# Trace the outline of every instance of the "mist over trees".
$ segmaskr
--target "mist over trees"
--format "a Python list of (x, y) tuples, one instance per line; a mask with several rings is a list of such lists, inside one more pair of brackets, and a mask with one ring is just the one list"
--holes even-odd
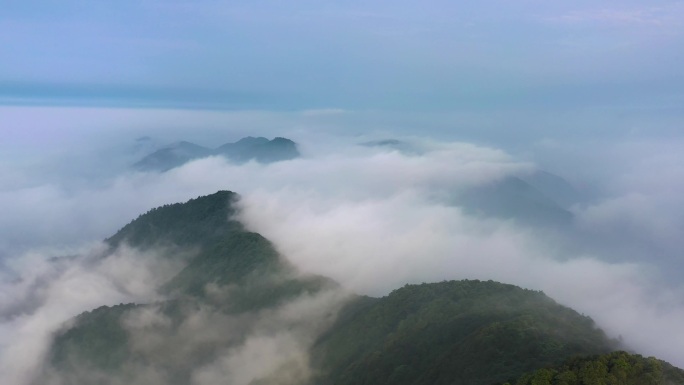
[(233, 192), (221, 191), (214, 194), (155, 208), (135, 219), (105, 241), (107, 247), (95, 258), (108, 260), (122, 248), (138, 248), (142, 252), (161, 248), (168, 251), (159, 257), (180, 261), (181, 266), (155, 289), (164, 295), (155, 301), (103, 306), (84, 312), (53, 331), (45, 341), (47, 352), (26, 383), (57, 384), (209, 384), (225, 380), (238, 384), (377, 384), (388, 383), (423, 384), (448, 383), (478, 384), (513, 383), (555, 383), (582, 384), (594, 381), (631, 381), (635, 383), (666, 384), (684, 377), (684, 372), (654, 358), (645, 359), (622, 352), (607, 354), (623, 347), (619, 341), (610, 339), (591, 319), (555, 302), (543, 293), (491, 281), (465, 280), (403, 286), (380, 298), (351, 293), (329, 278), (303, 273), (275, 250), (272, 244), (261, 235), (247, 231), (237, 219), (240, 197)]

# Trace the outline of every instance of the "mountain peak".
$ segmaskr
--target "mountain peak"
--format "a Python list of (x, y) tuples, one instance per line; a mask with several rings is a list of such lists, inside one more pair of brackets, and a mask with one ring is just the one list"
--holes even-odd
[(295, 142), (285, 138), (277, 137), (271, 140), (261, 137), (246, 137), (234, 143), (228, 143), (221, 146), (214, 151), (232, 161), (240, 163), (252, 160), (263, 163), (269, 163), (297, 158), (300, 155)]
[(248, 136), (241, 139), (234, 143), (232, 144), (261, 144), (269, 142), (268, 138), (262, 137), (256, 137)]
[(116, 247), (125, 242), (131, 246), (145, 248), (150, 247), (163, 243), (171, 243), (181, 246), (205, 241), (205, 240), (228, 232), (242, 229), (242, 224), (230, 218), (236, 213), (233, 203), (239, 198), (235, 192), (221, 190), (213, 194), (191, 199), (186, 202), (166, 205), (152, 209), (126, 225), (114, 235), (106, 240), (112, 247)]

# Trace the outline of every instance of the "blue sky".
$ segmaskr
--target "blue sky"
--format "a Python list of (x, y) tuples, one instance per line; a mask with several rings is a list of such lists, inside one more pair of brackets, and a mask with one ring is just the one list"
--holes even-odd
[(501, 108), (614, 105), (668, 108), (681, 104), (684, 81), (684, 3), (677, 1), (573, 1), (482, 1), (472, 5), (446, 1), (343, 1), (156, 1), (3, 1), (0, 17), (0, 104), (46, 104), (254, 109), (356, 108), (407, 109)]

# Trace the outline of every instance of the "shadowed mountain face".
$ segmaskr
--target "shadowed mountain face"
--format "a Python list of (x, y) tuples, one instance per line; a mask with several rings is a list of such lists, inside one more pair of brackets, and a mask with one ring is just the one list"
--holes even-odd
[(577, 356), (604, 354), (618, 348), (590, 319), (554, 302), (542, 293), (490, 281), (457, 281), (405, 286), (380, 299), (344, 293), (335, 282), (324, 277), (300, 274), (262, 235), (246, 231), (234, 218), (237, 195), (223, 190), (215, 194), (150, 210), (106, 240), (113, 250), (125, 245), (144, 250), (190, 249), (181, 271), (158, 288), (168, 299), (154, 303), (105, 306), (81, 314), (55, 334), (48, 362), (35, 384), (185, 384), (200, 385), (222, 383), (253, 384), (492, 384), (520, 378), (541, 368), (560, 365)]
[(252, 160), (263, 163), (269, 163), (296, 158), (300, 156), (295, 143), (289, 139), (277, 137), (271, 140), (261, 137), (246, 137), (234, 143), (227, 143), (215, 149), (208, 148), (184, 141), (170, 145), (152, 153), (133, 165), (134, 168), (140, 171), (156, 171), (163, 172), (180, 166), (190, 161), (211, 156), (222, 156), (233, 162), (242, 163)]

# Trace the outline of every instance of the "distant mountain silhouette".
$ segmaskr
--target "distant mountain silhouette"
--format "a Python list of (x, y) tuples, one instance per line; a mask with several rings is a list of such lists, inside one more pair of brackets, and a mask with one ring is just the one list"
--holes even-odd
[(383, 139), (381, 140), (376, 140), (359, 143), (359, 145), (367, 147), (376, 147), (388, 149), (398, 151), (405, 154), (410, 155), (415, 155), (423, 153), (419, 148), (411, 143), (405, 141), (394, 139)]
[(573, 214), (542, 192), (521, 178), (511, 176), (469, 189), (458, 196), (455, 203), (465, 208), (466, 212), (487, 216), (515, 220), (526, 224), (564, 226), (571, 223)]
[(215, 149), (205, 147), (186, 141), (175, 143), (160, 149), (148, 155), (132, 166), (139, 171), (154, 171), (163, 172), (180, 166), (190, 161), (211, 156), (222, 156), (233, 162), (242, 163), (252, 160), (263, 163), (269, 163), (296, 158), (300, 156), (296, 143), (289, 139), (277, 137), (272, 140), (262, 137), (246, 137), (234, 143), (227, 143)]
[(277, 137), (270, 141), (263, 137), (246, 137), (234, 143), (228, 143), (221, 146), (216, 149), (214, 153), (222, 155), (231, 160), (237, 162), (245, 162), (253, 159), (259, 162), (268, 163), (291, 159), (295, 158), (300, 156), (295, 143), (291, 140), (281, 137)]
[[(567, 209), (582, 201), (581, 195), (571, 184), (561, 177), (543, 170), (536, 170), (531, 173), (511, 176), (460, 191), (454, 191), (450, 198), (448, 203), (463, 207), (470, 214), (512, 220), (525, 224), (557, 227), (569, 225), (573, 218), (573, 214)], [(423, 153), (415, 145), (410, 142), (389, 138), (358, 143), (362, 146), (381, 148), (400, 152), (409, 155)]]
[(519, 177), (531, 186), (539, 191), (547, 197), (551, 199), (560, 206), (565, 209), (569, 208), (576, 204), (580, 203), (583, 199), (582, 195), (577, 191), (573, 185), (563, 178), (559, 176), (543, 170), (538, 170), (528, 175)]

